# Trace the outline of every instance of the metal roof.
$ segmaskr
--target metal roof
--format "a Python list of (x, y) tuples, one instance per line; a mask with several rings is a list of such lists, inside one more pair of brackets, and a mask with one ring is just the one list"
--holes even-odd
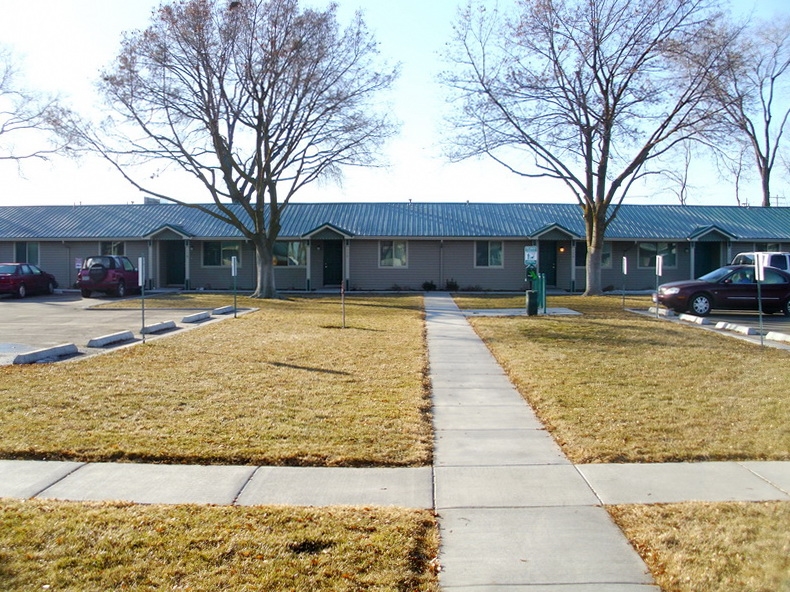
[[(282, 214), (281, 238), (302, 238), (322, 227), (330, 227), (352, 237), (455, 238), (532, 238), (552, 227), (576, 237), (585, 237), (585, 229), (580, 208), (574, 204), (523, 203), (332, 203), (290, 203)], [(242, 236), (238, 230), (195, 208), (172, 204), (146, 204), (140, 205), (21, 206), (0, 206), (0, 240), (131, 240), (149, 236), (166, 227), (175, 228), (185, 235), (199, 239), (233, 238)], [(752, 208), (729, 206), (623, 205), (606, 232), (608, 240), (694, 240), (710, 229), (742, 241), (790, 241), (790, 208)], [(237, 206), (231, 206), (238, 212), (243, 211)]]

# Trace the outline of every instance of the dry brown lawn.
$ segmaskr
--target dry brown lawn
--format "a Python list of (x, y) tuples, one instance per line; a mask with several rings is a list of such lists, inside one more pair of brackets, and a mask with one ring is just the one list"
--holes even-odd
[[(155, 462), (351, 466), (413, 466), (430, 464), (432, 446), (421, 296), (355, 298), (346, 298), (346, 328), (341, 328), (340, 298), (297, 298), (275, 301), (239, 299), (239, 306), (259, 306), (260, 310), (163, 339), (68, 364), (0, 367), (0, 457), (91, 461), (128, 460)], [(201, 309), (215, 297), (205, 295), (190, 305)], [(115, 305), (139, 306), (138, 300)]]
[(146, 590), (241, 591), (276, 590), (315, 591), (400, 590), (436, 592), (438, 588), (434, 564), (439, 545), (435, 520), (431, 512), (403, 509), (254, 507), (162, 506), (3, 500), (0, 506), (0, 589), (7, 592), (38, 590), (92, 591), (97, 590)]
[[(573, 462), (661, 462), (711, 460), (790, 460), (790, 352), (759, 346), (683, 324), (641, 316), (623, 310), (620, 297), (549, 297), (548, 306), (571, 308), (585, 313), (580, 317), (551, 317), (475, 318), (470, 321)], [(474, 299), (468, 296), (462, 303), (465, 307), (512, 306), (513, 299)], [(647, 308), (647, 299), (630, 299), (625, 305)]]
[(790, 502), (766, 503), (690, 503), (644, 506), (612, 506), (609, 511), (643, 557), (663, 592), (790, 592)]

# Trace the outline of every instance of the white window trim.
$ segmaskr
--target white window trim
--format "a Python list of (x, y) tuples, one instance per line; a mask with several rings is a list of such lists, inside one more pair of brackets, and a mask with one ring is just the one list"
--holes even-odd
[[(16, 258), (17, 249), (17, 245), (21, 243), (25, 245), (25, 257), (26, 261), (20, 263), (26, 263), (34, 265), (38, 267), (40, 265), (41, 253), (41, 246), (39, 241), (15, 241), (14, 244), (14, 258)], [(36, 245), (36, 261), (29, 261), (29, 247), (32, 243)]]
[(279, 268), (302, 269), (307, 267), (308, 252), (310, 247), (308, 242), (303, 240), (288, 240), (284, 239), (275, 241), (288, 244), (293, 243), (299, 243), (304, 244), (305, 248), (305, 264), (290, 264), (290, 259), (287, 259), (288, 263), (279, 265), (274, 265), (275, 269)]
[[(613, 243), (610, 241), (604, 241), (603, 252), (606, 253), (608, 246), (609, 260), (608, 264), (602, 264), (601, 269), (612, 269), (614, 257), (613, 256)], [(586, 264), (581, 266), (575, 265), (576, 269), (586, 269)], [(584, 248), (585, 244), (586, 243), (581, 242)], [(575, 252), (574, 254), (574, 265), (575, 263)], [(576, 248), (579, 249), (578, 245)]]
[(238, 245), (237, 266), (238, 268), (242, 268), (242, 262), (243, 242), (241, 241), (227, 240), (204, 240), (201, 245), (201, 259), (200, 257), (201, 268), (208, 269), (231, 269), (231, 263), (225, 264), (221, 263), (218, 265), (205, 265), (205, 250), (206, 244), (216, 242), (220, 243), (220, 251), (222, 251), (222, 244), (232, 243)]
[[(679, 243), (672, 241), (643, 241), (638, 243), (637, 248), (637, 268), (646, 270), (655, 269), (655, 265), (651, 266), (641, 266), (641, 246), (645, 244), (650, 244), (657, 245), (663, 243), (668, 244), (673, 244), (675, 247), (675, 265), (670, 265), (664, 262), (663, 267), (665, 269), (678, 269), (679, 247)], [(658, 253), (656, 253), (657, 257)]]
[[(377, 260), (379, 269), (388, 270), (405, 270), (409, 268), (409, 241), (401, 239), (385, 239), (378, 241), (377, 250)], [(404, 266), (398, 265), (382, 265), (382, 243), (392, 243), (394, 252), (395, 243), (403, 243), (405, 247), (406, 263)]]
[[(473, 258), (474, 268), (479, 269), (504, 269), (505, 265), (505, 241), (501, 240), (495, 240), (475, 240), (473, 243)], [(482, 242), (491, 243), (495, 242), (501, 244), (501, 265), (491, 265), (481, 266), (477, 264), (477, 244)], [(489, 252), (490, 254), (490, 247)]]

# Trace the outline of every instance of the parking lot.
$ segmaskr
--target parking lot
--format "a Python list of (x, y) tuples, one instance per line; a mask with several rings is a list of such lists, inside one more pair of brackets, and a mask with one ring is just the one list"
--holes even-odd
[[(721, 321), (738, 325), (752, 327), (758, 330), (760, 321), (758, 312), (744, 311), (732, 312), (725, 311), (721, 312), (714, 312), (708, 317), (714, 324)], [(772, 331), (790, 334), (790, 318), (780, 314), (764, 314), (762, 322), (764, 331), (768, 332)]]
[[(43, 296), (33, 296), (21, 299), (0, 296), (0, 364), (11, 364), (18, 354), (70, 343), (75, 344), (81, 355), (95, 354), (110, 348), (90, 348), (86, 346), (91, 339), (130, 330), (134, 335), (134, 342), (142, 341), (141, 330), (143, 326), (141, 308), (137, 299), (138, 308), (124, 310), (99, 307), (104, 302), (117, 301), (117, 299), (100, 297), (85, 299), (76, 292), (67, 291), (63, 293)], [(145, 308), (145, 326), (174, 320), (178, 331), (191, 327), (180, 322), (183, 317), (197, 311), (193, 309), (161, 309)], [(146, 335), (146, 340), (159, 338), (168, 332), (156, 335)], [(217, 317), (213, 317), (209, 322), (217, 321)]]
[[(67, 291), (53, 295), (37, 296), (20, 299), (0, 296), (0, 365), (11, 364), (17, 355), (41, 349), (69, 343), (75, 344), (81, 356), (96, 354), (113, 347), (89, 348), (88, 343), (91, 339), (130, 330), (134, 335), (134, 341), (118, 344), (125, 345), (142, 341), (141, 328), (169, 321), (176, 322), (176, 332), (196, 326), (180, 322), (182, 318), (197, 311), (193, 309), (164, 309), (146, 308), (144, 324), (138, 298), (136, 309), (113, 309), (100, 307), (101, 303), (117, 301), (117, 298), (101, 297), (83, 299), (78, 292)], [(708, 318), (713, 325), (720, 321), (758, 329), (760, 322), (758, 312), (734, 312), (725, 311), (712, 313)], [(763, 316), (763, 331), (790, 334), (790, 317), (776, 314)], [(171, 330), (163, 333), (146, 335), (146, 340), (159, 338), (174, 332)], [(213, 316), (208, 322), (215, 322), (219, 317)], [(751, 336), (752, 340), (759, 340), (759, 336)]]

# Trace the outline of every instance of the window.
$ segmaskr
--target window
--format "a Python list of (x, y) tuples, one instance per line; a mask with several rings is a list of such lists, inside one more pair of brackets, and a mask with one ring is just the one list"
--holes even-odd
[[(586, 267), (587, 245), (583, 242), (577, 242), (576, 244), (575, 267)], [(612, 243), (608, 242), (604, 242), (601, 263), (601, 267), (605, 269), (612, 269)]]
[(503, 267), (503, 245), (502, 241), (476, 241), (475, 246), (475, 267)]
[(125, 256), (125, 243), (117, 241), (103, 241), (100, 245), (100, 254), (105, 255), (110, 255)]
[(407, 241), (393, 240), (388, 241), (379, 241), (379, 267), (391, 267), (404, 268), (408, 266), (407, 251)]
[(275, 266), (306, 266), (307, 262), (307, 254), (306, 243), (302, 241), (275, 241), (274, 250), (273, 262)]
[(239, 242), (209, 241), (203, 242), (203, 259), (202, 264), (206, 267), (231, 267), (231, 261), (233, 256), (237, 257), (237, 264), (241, 266), (241, 260), (240, 255), (241, 251)]
[(768, 284), (783, 284), (787, 283), (784, 277), (774, 271), (770, 269), (765, 269), (764, 279), (763, 283)]
[(787, 255), (781, 254), (775, 254), (771, 256), (768, 266), (778, 268), (784, 270), (788, 270), (788, 259)]
[(37, 265), (39, 264), (39, 243), (35, 242), (17, 242), (15, 245), (15, 262), (32, 264)]
[(663, 268), (677, 268), (676, 243), (640, 243), (639, 248), (638, 267), (646, 269), (654, 269), (656, 265), (656, 257), (659, 255), (663, 256)]

